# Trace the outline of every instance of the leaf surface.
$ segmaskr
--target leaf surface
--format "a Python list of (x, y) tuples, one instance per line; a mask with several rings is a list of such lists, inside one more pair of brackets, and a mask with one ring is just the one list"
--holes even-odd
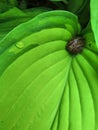
[[(53, 42), (50, 42), (37, 47), (27, 52), (15, 60), (6, 70), (2, 75), (0, 79), (0, 85), (1, 83), (0, 92), (0, 118), (2, 126), (2, 130), (8, 130), (12, 129), (12, 128), (16, 130), (39, 129), (47, 130), (56, 128), (60, 130), (65, 129), (69, 129), (74, 130), (72, 129), (80, 130), (85, 129), (90, 130), (94, 130), (95, 127), (98, 128), (97, 125), (98, 117), (96, 116), (98, 112), (98, 104), (97, 106), (98, 99), (97, 95), (98, 89), (98, 81), (97, 79), (98, 75), (97, 66), (98, 68), (98, 63), (96, 54), (90, 51), (91, 50), (84, 49), (83, 53), (73, 58), (71, 58), (69, 54), (65, 50), (65, 42), (61, 41), (57, 41)], [(57, 124), (57, 126), (53, 125)]]
[[(80, 31), (80, 28), (76, 17), (67, 12), (52, 12), (43, 14), (28, 22), (19, 26), (10, 32), (0, 43), (2, 45), (3, 49), (0, 56), (1, 60), (0, 61), (1, 70), (2, 72), (0, 76), (0, 129), (3, 130), (70, 130), (98, 130), (98, 67), (98, 51), (93, 51), (93, 49), (89, 48), (89, 44), (88, 35), (90, 31), (86, 34), (82, 34), (86, 37), (85, 47), (84, 50), (80, 53), (76, 55), (70, 55), (66, 49), (66, 45), (69, 40)], [(22, 29), (25, 24), (28, 32), (24, 32), (25, 36), (23, 34), (19, 35), (18, 32), (22, 32), (21, 28)], [(13, 34), (18, 34), (16, 40), (14, 40), (14, 37), (11, 37), (10, 41), (6, 41), (10, 38), (9, 37), (15, 35)], [(20, 43), (24, 43), (26, 51), (22, 50)], [(36, 21), (38, 22), (40, 17), (40, 24), (31, 28), (32, 25), (36, 25)], [(70, 21), (72, 17), (72, 26), (68, 26)], [(31, 46), (28, 50), (28, 46), (32, 44), (33, 45), (39, 44), (36, 46)], [(57, 19), (59, 19), (59, 24), (56, 23)], [(50, 18), (48, 20), (48, 24), (47, 21), (46, 16)], [(74, 20), (78, 24), (74, 25)], [(9, 55), (12, 50), (13, 55)], [(92, 34), (91, 40), (94, 39)], [(2, 71), (3, 66), (6, 68)], [(20, 48), (16, 48), (16, 47), (20, 45)], [(5, 59), (3, 63), (3, 59)], [(6, 62), (10, 62), (9, 64)], [(66, 22), (65, 17), (67, 20)], [(59, 17), (56, 16), (59, 15)]]
[(92, 0), (90, 1), (90, 5), (91, 11), (90, 9), (91, 13), (91, 22), (92, 28), (94, 35), (97, 47), (98, 47), (98, 7), (96, 3), (97, 3), (97, 0)]

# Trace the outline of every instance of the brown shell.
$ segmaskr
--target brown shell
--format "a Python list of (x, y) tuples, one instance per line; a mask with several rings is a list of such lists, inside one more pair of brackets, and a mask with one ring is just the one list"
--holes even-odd
[(85, 41), (84, 38), (80, 37), (82, 36), (78, 36), (76, 37), (70, 41), (68, 43), (66, 47), (67, 51), (72, 54), (76, 54), (82, 52), (82, 49), (83, 51)]

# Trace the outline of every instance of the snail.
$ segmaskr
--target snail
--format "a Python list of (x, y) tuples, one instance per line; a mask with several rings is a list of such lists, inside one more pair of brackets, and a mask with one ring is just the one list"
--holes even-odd
[(77, 54), (81, 52), (82, 52), (83, 48), (84, 48), (85, 40), (83, 37), (79, 36), (78, 36), (74, 38), (70, 41), (68, 43), (66, 46), (67, 51), (72, 54)]

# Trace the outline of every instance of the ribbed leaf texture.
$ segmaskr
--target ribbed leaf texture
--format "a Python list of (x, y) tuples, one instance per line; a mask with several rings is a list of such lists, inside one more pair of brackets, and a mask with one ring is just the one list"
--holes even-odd
[(98, 21), (98, 8), (97, 3), (96, 5), (97, 0), (92, 0), (90, 1), (90, 5), (91, 11), (90, 9), (91, 13), (91, 19), (92, 29), (94, 33), (94, 35), (96, 42), (97, 48), (98, 46), (98, 23), (97, 25)]
[(4, 37), (0, 43), (0, 75), (1, 73), (0, 80), (0, 130), (70, 130), (98, 130), (98, 66), (98, 49), (94, 52), (91, 46), (94, 41), (93, 34), (91, 38), (90, 47), (89, 44), (88, 35), (93, 33), (82, 34), (86, 40), (85, 46), (84, 50), (80, 53), (76, 55), (70, 55), (68, 51), (65, 49), (68, 41), (72, 39), (75, 35), (80, 33), (80, 26), (77, 17), (71, 13), (64, 11), (49, 11), (51, 12), (44, 13), (27, 22), (20, 25), (15, 28)]

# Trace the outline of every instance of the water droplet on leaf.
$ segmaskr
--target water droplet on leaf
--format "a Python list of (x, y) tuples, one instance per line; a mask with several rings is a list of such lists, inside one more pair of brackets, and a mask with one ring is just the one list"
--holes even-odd
[(24, 47), (24, 43), (23, 42), (19, 42), (16, 44), (16, 48), (17, 46), (20, 50), (21, 49)]

